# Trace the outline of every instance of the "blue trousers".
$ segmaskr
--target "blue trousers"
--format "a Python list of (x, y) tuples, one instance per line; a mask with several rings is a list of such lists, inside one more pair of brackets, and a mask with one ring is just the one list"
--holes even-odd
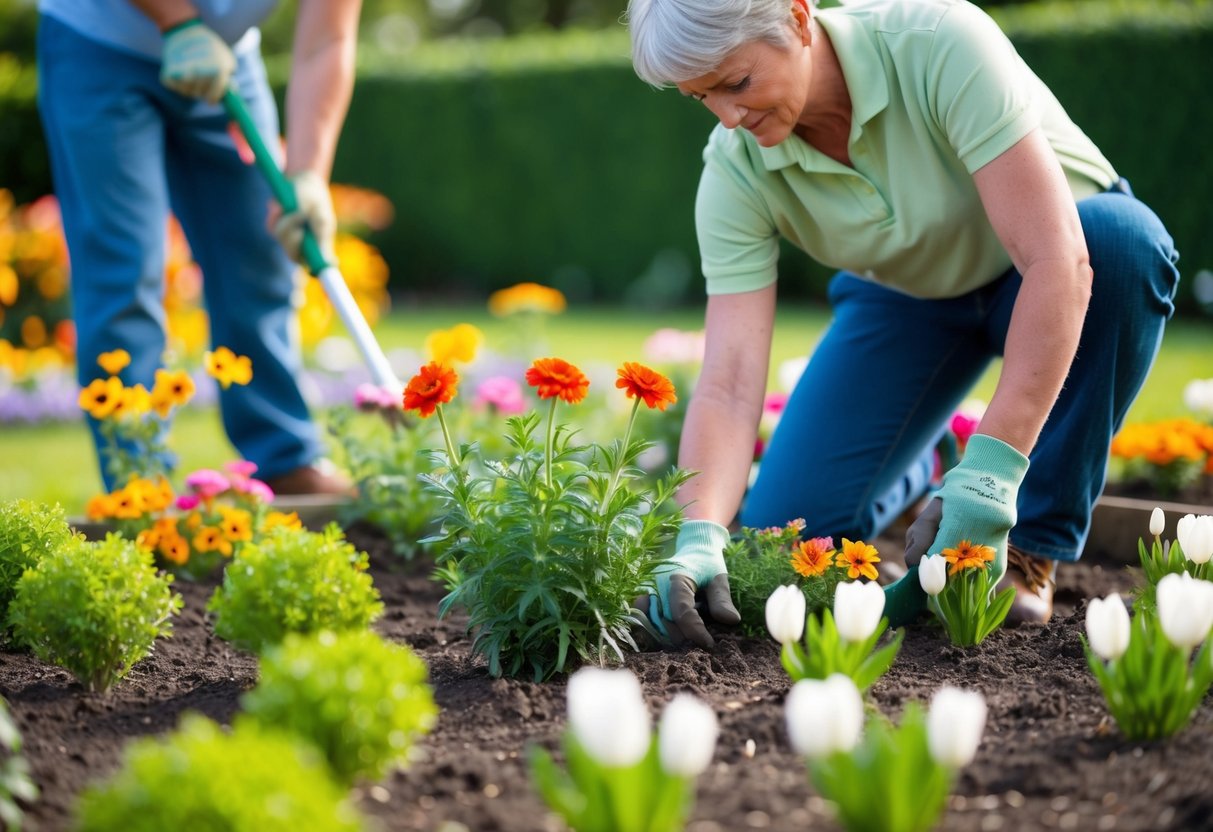
[[(248, 387), (233, 386), (219, 395), (225, 431), (241, 455), (259, 466), (259, 476), (270, 478), (311, 462), (323, 451), (296, 380), (302, 365), (291, 302), (295, 268), (265, 227), (270, 191), (256, 170), (240, 160), (221, 107), (178, 95), (160, 85), (158, 63), (90, 40), (51, 17), (42, 17), (38, 37), (39, 103), (72, 267), (71, 292), (77, 330), (78, 380), (83, 385), (104, 374), (95, 361), (100, 353), (122, 347), (133, 359), (121, 376), (124, 383), (151, 386), (165, 347), (163, 299), (167, 217), (170, 210), (178, 217), (204, 277), (204, 296), (211, 323), (211, 343), (251, 357), (254, 377)], [(277, 112), (259, 53), (242, 54), (234, 80), (265, 137), (278, 136)], [(93, 423), (94, 442), (101, 442)]]
[[(951, 416), (994, 358), (1001, 356), (1022, 276), (1013, 268), (991, 284), (961, 297), (941, 300), (918, 300), (846, 273), (835, 275), (828, 291), (835, 315), (787, 404), (742, 511), (741, 523), (763, 528), (803, 516), (807, 534), (871, 539), (928, 490), (932, 473), (933, 450)], [(1158, 350), (1179, 279), (1173, 242), (1157, 215), (1122, 188), (1079, 201), (1078, 208), (1094, 273), (1092, 295), (1076, 356), (1063, 389), (1041, 433), (1018, 497), (1018, 520), (1010, 541), (1029, 554), (1065, 561), (1078, 560), (1088, 533), (1092, 508), (1104, 486), (1110, 441), (1146, 378)]]

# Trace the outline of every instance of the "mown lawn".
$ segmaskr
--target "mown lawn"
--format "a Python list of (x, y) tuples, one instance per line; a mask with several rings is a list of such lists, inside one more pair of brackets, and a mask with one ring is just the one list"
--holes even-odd
[[(79, 513), (88, 497), (99, 489), (99, 479), (87, 434), (82, 422), (31, 427), (9, 426), (0, 427), (0, 499), (23, 497), (63, 504), (69, 513)], [(548, 320), (543, 335), (550, 353), (581, 364), (643, 360), (642, 344), (659, 326), (698, 330), (702, 325), (702, 310), (652, 311), (598, 307), (574, 309)], [(1161, 355), (1129, 417), (1131, 421), (1144, 421), (1185, 415), (1182, 388), (1191, 378), (1213, 378), (1213, 328), (1207, 320), (1175, 321), (1168, 330)], [(489, 345), (504, 343), (512, 334), (509, 322), (490, 317), (483, 308), (435, 306), (397, 309), (375, 329), (385, 349), (406, 347), (420, 350), (429, 331), (467, 321), (483, 329)], [(174, 424), (173, 445), (181, 458), (182, 470), (218, 465), (234, 456), (213, 410), (187, 411)], [(803, 306), (781, 309), (776, 328), (772, 362), (772, 380), (781, 361), (806, 354), (828, 322), (828, 311), (821, 307)], [(996, 375), (995, 366), (974, 392), (975, 397), (989, 399)], [(862, 389), (840, 391), (840, 397), (862, 396)]]

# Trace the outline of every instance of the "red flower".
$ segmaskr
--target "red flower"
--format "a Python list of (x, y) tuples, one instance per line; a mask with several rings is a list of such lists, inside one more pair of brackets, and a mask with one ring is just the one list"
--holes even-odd
[(642, 399), (650, 409), (658, 409), (664, 411), (666, 407), (677, 402), (674, 385), (666, 376), (644, 365), (634, 362), (625, 362), (618, 370), (617, 388), (625, 390), (628, 398)]
[(419, 372), (408, 383), (403, 394), (403, 406), (406, 411), (417, 411), (422, 418), (427, 418), (433, 414), (437, 406), (450, 402), (457, 394), (458, 374), (451, 368), (438, 362), (431, 362), (420, 368)]
[(536, 388), (539, 399), (549, 399), (558, 397), (570, 404), (576, 404), (582, 401), (588, 392), (589, 380), (577, 367), (559, 358), (541, 358), (534, 361), (532, 365), (526, 372), (526, 379), (529, 385)]

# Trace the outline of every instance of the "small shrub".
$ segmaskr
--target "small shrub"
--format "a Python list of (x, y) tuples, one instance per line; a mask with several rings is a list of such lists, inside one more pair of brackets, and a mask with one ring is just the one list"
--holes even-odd
[(4, 700), (0, 699), (0, 829), (20, 830), (24, 813), (17, 801), (31, 802), (37, 798), (38, 790), (30, 778), (28, 763), (21, 754), (22, 739), (12, 720)]
[(8, 609), (12, 601), (17, 584), (27, 569), (33, 568), (47, 553), (58, 550), (72, 540), (73, 534), (64, 517), (63, 510), (58, 505), (50, 506), (23, 499), (0, 502), (0, 622), (6, 621)]
[(183, 599), (171, 590), (172, 576), (156, 571), (151, 554), (132, 542), (112, 534), (97, 543), (77, 539), (44, 556), (36, 568), (27, 571), (19, 583), (9, 613), (15, 639), (29, 646), (38, 658), (67, 669), (92, 691), (105, 691), (128, 673), (132, 666), (151, 652), (155, 638), (172, 634), (170, 617), (180, 609)]
[(335, 523), (319, 533), (275, 527), (264, 540), (246, 545), (226, 568), (223, 582), (209, 601), (208, 610), (215, 614), (215, 633), (243, 649), (258, 653), (268, 646), (280, 643), (289, 632), (308, 633), (329, 630), (336, 632), (366, 628), (382, 612), (383, 606), (367, 572), (368, 558), (345, 540)]
[(86, 790), (78, 806), (78, 832), (161, 832), (179, 830), (239, 832), (333, 832), (364, 829), (363, 823), (312, 749), (285, 735), (263, 728), (250, 720), (240, 720), (230, 733), (199, 715), (190, 715), (169, 737), (138, 740), (127, 749), (122, 768), (107, 782)]
[(265, 725), (283, 729), (313, 744), (321, 752), (338, 780), (348, 784), (359, 778), (378, 780), (391, 766), (403, 764), (414, 741), (432, 728), (437, 714), (426, 678), (426, 665), (406, 646), (389, 643), (369, 630), (338, 635), (327, 631), (313, 636), (288, 635), (282, 644), (267, 651), (260, 661), (260, 682), (243, 700), (244, 711)]

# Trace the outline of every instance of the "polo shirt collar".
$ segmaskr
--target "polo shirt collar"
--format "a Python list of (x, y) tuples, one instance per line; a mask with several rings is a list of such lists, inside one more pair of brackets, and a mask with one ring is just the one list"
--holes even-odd
[[(852, 100), (853, 128), (862, 126), (887, 107), (889, 100), (888, 80), (885, 73), (883, 60), (873, 40), (873, 35), (855, 15), (850, 14), (843, 8), (818, 11), (816, 19), (829, 36), (838, 59)], [(771, 148), (757, 147), (765, 169), (771, 171), (797, 164), (806, 169), (837, 168), (837, 164), (792, 135), (786, 140)]]

